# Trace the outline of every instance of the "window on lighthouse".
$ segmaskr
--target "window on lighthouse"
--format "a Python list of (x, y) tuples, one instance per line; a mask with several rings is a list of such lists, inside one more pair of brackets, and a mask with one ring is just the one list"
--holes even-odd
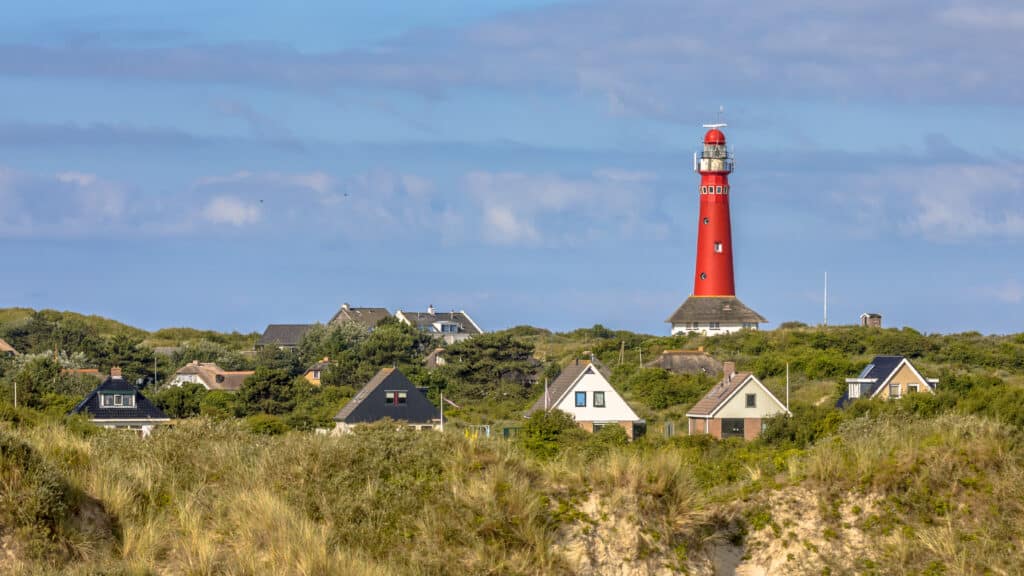
[(723, 251), (723, 245), (721, 242), (718, 242), (714, 243), (714, 252), (717, 253), (722, 253)]
[(700, 275), (700, 279), (702, 280), (706, 280), (707, 278), (707, 274), (702, 272)]

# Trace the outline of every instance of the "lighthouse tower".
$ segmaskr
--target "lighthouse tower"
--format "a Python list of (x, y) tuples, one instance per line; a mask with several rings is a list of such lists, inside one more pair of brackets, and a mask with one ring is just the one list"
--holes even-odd
[(735, 289), (730, 204), (731, 190), (728, 177), (734, 168), (734, 160), (726, 145), (725, 135), (721, 130), (726, 124), (711, 124), (704, 137), (702, 151), (694, 156), (694, 170), (700, 174), (697, 252), (692, 296), (686, 300), (667, 321), (672, 324), (672, 334), (684, 332), (699, 332), (709, 335), (727, 333), (745, 329), (758, 329), (760, 323), (767, 322), (764, 318), (738, 300)]

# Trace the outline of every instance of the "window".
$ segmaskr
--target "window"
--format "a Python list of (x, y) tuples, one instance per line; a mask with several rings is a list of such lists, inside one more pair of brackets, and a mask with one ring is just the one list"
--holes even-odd
[(895, 398), (897, 399), (901, 397), (901, 386), (897, 383), (893, 383), (895, 384), (890, 384), (889, 389), (889, 394), (890, 398)]
[(702, 280), (706, 280), (707, 278), (707, 274), (702, 272), (700, 275), (700, 279)]
[(114, 405), (113, 395), (107, 394), (101, 394), (101, 405), (104, 407), (110, 407)]
[(593, 407), (605, 407), (605, 392), (601, 391), (594, 391), (593, 394)]
[(701, 194), (706, 194), (707, 192), (707, 187), (705, 186), (701, 186), (700, 189)]
[(313, 379), (319, 380), (321, 377), (321, 373), (319, 370), (315, 370), (312, 374)]
[(755, 329), (757, 328), (757, 324), (753, 322), (743, 322), (742, 324), (742, 328), (747, 329)]
[(582, 391), (575, 392), (575, 407), (586, 407), (586, 392)]
[(114, 405), (117, 406), (122, 406), (123, 404), (123, 399), (122, 395), (115, 395), (113, 396), (114, 400)]
[(746, 394), (745, 399), (745, 404), (746, 408), (756, 408), (756, 394)]
[(725, 186), (724, 188), (724, 192), (723, 193), (727, 195), (729, 194), (730, 187), (729, 186)]
[(722, 194), (723, 188), (722, 190), (722, 186), (717, 186), (716, 189), (716, 194)]
[(721, 434), (722, 438), (737, 437), (744, 437), (744, 419), (724, 419), (721, 421), (722, 425)]
[(709, 329), (714, 330), (719, 330), (720, 328), (720, 323), (718, 322), (710, 322), (709, 325)]
[(405, 405), (407, 401), (407, 391), (385, 391), (385, 405)]
[(706, 217), (703, 220), (703, 224), (707, 225), (710, 223), (710, 219)]
[(860, 398), (860, 383), (850, 383), (849, 386), (849, 398)]
[(908, 389), (908, 393), (917, 393), (919, 390), (919, 385), (917, 384), (908, 384), (907, 389)]
[(720, 242), (715, 242), (714, 245), (714, 252), (717, 253), (722, 253), (723, 251), (723, 244)]
[(122, 398), (122, 402), (124, 407), (133, 407), (135, 404), (135, 400), (134, 395), (123, 395)]

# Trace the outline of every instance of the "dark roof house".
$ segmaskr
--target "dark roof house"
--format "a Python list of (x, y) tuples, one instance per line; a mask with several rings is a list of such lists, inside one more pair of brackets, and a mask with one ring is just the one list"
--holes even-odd
[(846, 379), (847, 390), (837, 402), (837, 407), (843, 407), (858, 398), (870, 398), (897, 399), (908, 393), (917, 392), (934, 393), (939, 380), (930, 378), (925, 378), (905, 356), (878, 355), (861, 372), (857, 377)]
[(385, 308), (371, 307), (351, 307), (348, 303), (344, 303), (338, 311), (329, 322), (329, 325), (339, 325), (348, 322), (354, 322), (359, 324), (370, 330), (374, 329), (381, 320), (391, 317), (391, 313)]
[(437, 312), (433, 306), (429, 306), (426, 312), (409, 312), (398, 310), (395, 315), (399, 320), (421, 331), (426, 332), (436, 337), (444, 339), (448, 343), (463, 340), (483, 333), (483, 331), (465, 311)]
[(418, 428), (432, 428), (440, 423), (439, 411), (427, 398), (424, 393), (395, 368), (383, 368), (338, 412), (334, 419), (336, 423), (336, 430), (346, 430), (355, 425), (374, 422), (388, 418), (394, 420), (401, 421)]
[(94, 424), (109, 428), (130, 429), (147, 436), (154, 426), (169, 421), (168, 417), (139, 392), (137, 388), (122, 377), (121, 370), (115, 367), (111, 369), (111, 374), (95, 389), (88, 394), (85, 399), (72, 409), (68, 414), (86, 414)]
[(255, 346), (258, 349), (268, 346), (272, 346), (280, 348), (296, 348), (300, 343), (304, 335), (312, 328), (313, 324), (270, 324), (257, 341)]

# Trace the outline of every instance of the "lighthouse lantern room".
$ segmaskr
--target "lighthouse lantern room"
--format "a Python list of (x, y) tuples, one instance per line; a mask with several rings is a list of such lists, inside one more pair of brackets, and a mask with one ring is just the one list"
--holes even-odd
[(767, 322), (764, 318), (738, 300), (735, 289), (730, 211), (731, 190), (728, 177), (734, 168), (734, 157), (727, 149), (725, 135), (721, 130), (726, 124), (710, 124), (704, 137), (702, 151), (694, 156), (694, 170), (700, 174), (698, 232), (694, 287), (692, 294), (667, 321), (672, 324), (672, 334), (684, 332), (699, 332), (711, 335), (733, 332), (743, 329), (758, 329), (760, 323)]

